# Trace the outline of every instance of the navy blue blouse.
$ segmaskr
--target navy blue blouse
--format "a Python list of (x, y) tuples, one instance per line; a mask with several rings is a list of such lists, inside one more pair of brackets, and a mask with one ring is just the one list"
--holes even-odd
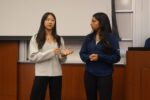
[[(85, 70), (96, 76), (103, 76), (112, 75), (113, 71), (113, 64), (118, 62), (120, 59), (120, 52), (118, 39), (111, 33), (110, 34), (108, 37), (108, 41), (106, 42), (110, 43), (111, 46), (110, 53), (107, 53), (105, 52), (103, 42), (102, 44), (100, 40), (100, 42), (96, 44), (95, 35), (94, 35), (92, 39), (88, 37), (90, 36), (89, 35), (87, 36), (86, 37), (82, 45), (80, 52), (80, 57), (83, 62), (85, 62), (86, 66), (85, 64)], [(90, 54), (94, 53), (98, 54), (98, 61), (90, 61), (89, 56)]]

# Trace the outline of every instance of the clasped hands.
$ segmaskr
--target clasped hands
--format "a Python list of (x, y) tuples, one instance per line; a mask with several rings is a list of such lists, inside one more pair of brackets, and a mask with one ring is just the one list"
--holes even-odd
[(94, 53), (90, 55), (89, 56), (90, 61), (98, 61), (99, 57), (97, 56), (99, 55)]
[(57, 55), (61, 54), (61, 56), (65, 56), (69, 55), (73, 53), (73, 50), (72, 50), (68, 48), (62, 50), (59, 48), (55, 48), (54, 51), (55, 54)]

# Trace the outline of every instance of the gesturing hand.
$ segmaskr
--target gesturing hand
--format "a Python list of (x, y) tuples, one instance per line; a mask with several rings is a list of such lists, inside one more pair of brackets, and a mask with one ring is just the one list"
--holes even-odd
[(63, 50), (62, 50), (61, 54), (62, 56), (66, 56), (72, 54), (73, 52), (74, 51), (68, 48)]
[(54, 51), (55, 54), (58, 55), (62, 52), (61, 51), (60, 48), (55, 48)]

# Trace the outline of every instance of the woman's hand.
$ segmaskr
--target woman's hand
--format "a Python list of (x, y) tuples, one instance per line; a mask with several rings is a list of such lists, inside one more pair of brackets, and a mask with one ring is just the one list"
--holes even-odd
[(98, 61), (99, 57), (98, 59), (98, 54), (91, 54), (89, 57), (90, 61)]
[(61, 54), (62, 56), (66, 56), (72, 54), (73, 52), (74, 51), (68, 48), (63, 50), (62, 50)]
[(54, 51), (55, 54), (58, 55), (62, 52), (61, 51), (60, 48), (55, 48)]

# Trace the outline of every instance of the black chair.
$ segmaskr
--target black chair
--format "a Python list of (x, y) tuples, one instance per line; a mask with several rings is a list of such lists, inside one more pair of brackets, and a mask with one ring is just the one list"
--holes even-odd
[(150, 48), (150, 38), (146, 39), (144, 47), (146, 48)]

